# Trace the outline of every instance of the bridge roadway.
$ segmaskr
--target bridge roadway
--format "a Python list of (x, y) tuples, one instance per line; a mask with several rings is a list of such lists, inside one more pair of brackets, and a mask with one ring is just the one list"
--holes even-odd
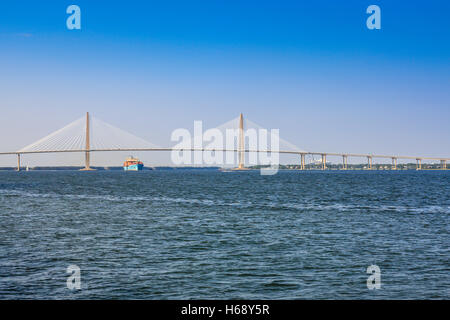
[(377, 158), (392, 159), (393, 165), (396, 169), (397, 163), (397, 159), (411, 159), (417, 161), (417, 169), (421, 169), (421, 160), (429, 160), (440, 161), (444, 169), (446, 169), (446, 162), (450, 160), (450, 158), (436, 157), (423, 157), (413, 156), (391, 155), (362, 154), (350, 153), (311, 152), (309, 151), (291, 151), (281, 150), (277, 151), (267, 150), (258, 150), (246, 149), (242, 150), (236, 149), (224, 149), (202, 148), (170, 148), (125, 148), (103, 149), (89, 149), (67, 150), (52, 150), (30, 151), (22, 151), (0, 152), (0, 155), (18, 155), (18, 166), (20, 169), (20, 156), (26, 154), (37, 154), (60, 153), (73, 153), (82, 152), (86, 153), (99, 152), (125, 152), (132, 151), (136, 152), (141, 151), (188, 151), (209, 152), (213, 151), (232, 152), (243, 152), (248, 153), (253, 152), (260, 153), (264, 152), (268, 153), (291, 154), (301, 155), (301, 168), (304, 169), (305, 165), (305, 155), (317, 155), (322, 156), (322, 166), (324, 170), (326, 167), (326, 156), (341, 156), (343, 159), (343, 165), (345, 170), (347, 167), (347, 158), (350, 157), (367, 158), (369, 169), (372, 169), (372, 159)]

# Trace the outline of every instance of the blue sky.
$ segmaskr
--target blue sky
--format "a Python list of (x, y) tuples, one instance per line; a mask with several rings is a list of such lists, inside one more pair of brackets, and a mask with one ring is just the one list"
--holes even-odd
[[(168, 145), (171, 131), (179, 127), (192, 128), (193, 120), (204, 120), (207, 126), (219, 125), (243, 112), (248, 118), (268, 128), (279, 128), (281, 137), (304, 149), (314, 151), (396, 154), (450, 157), (450, 28), (448, 20), (450, 5), (448, 1), (378, 1), (108, 1), (40, 1), (0, 2), (0, 134), (9, 138), (0, 140), (0, 150), (15, 150), (80, 117), (88, 110), (105, 121), (161, 145)], [(381, 30), (367, 30), (365, 9), (373, 3), (381, 7)], [(82, 30), (66, 29), (66, 7), (71, 4), (80, 5)]]

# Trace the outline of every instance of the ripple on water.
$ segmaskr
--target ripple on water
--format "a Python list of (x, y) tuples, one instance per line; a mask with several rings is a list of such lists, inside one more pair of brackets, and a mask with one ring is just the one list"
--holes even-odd
[[(204, 298), (292, 299), (305, 298), (390, 298), (394, 299), (417, 298), (450, 299), (449, 239), (448, 216), (450, 212), (450, 172), (364, 173), (282, 172), (272, 177), (263, 177), (252, 173), (232, 174), (210, 171), (185, 170), (144, 172), (136, 175), (126, 175), (119, 172), (29, 172), (22, 174), (0, 171), (0, 298), (114, 298), (159, 299)], [(382, 270), (383, 290), (375, 292), (366, 288), (366, 267), (376, 263)], [(70, 263), (80, 266), (82, 274), (82, 290), (74, 293), (66, 289), (67, 267)]]

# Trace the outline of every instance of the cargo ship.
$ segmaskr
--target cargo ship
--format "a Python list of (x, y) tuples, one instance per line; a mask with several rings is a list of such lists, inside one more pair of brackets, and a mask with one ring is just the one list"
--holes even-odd
[(131, 157), (128, 157), (124, 163), (123, 165), (123, 169), (126, 171), (139, 171), (143, 169), (144, 165), (139, 159)]

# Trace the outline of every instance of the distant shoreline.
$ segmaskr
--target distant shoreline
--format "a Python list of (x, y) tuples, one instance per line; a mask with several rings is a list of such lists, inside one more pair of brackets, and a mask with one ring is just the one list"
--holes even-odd
[[(83, 166), (41, 166), (37, 167), (29, 167), (29, 171), (77, 171), (84, 168)], [(144, 167), (141, 171), (164, 170), (184, 170), (190, 169), (213, 170), (219, 170), (219, 167), (179, 167), (160, 166), (156, 167)], [(123, 167), (99, 167), (93, 166), (90, 168), (100, 171), (124, 171)], [(16, 167), (0, 167), (0, 171), (13, 171), (17, 169)], [(26, 167), (22, 167), (20, 171), (26, 171)]]
[[(416, 163), (408, 163), (406, 164), (398, 164), (396, 170), (393, 170), (390, 165), (384, 164), (374, 164), (372, 169), (368, 169), (366, 164), (349, 164), (347, 170), (342, 170), (342, 166), (337, 164), (327, 164), (326, 172), (331, 170), (336, 171), (397, 171), (412, 170), (416, 171)], [(154, 167), (144, 167), (142, 171), (165, 170), (212, 170), (229, 169), (231, 168), (211, 167), (194, 167), (190, 166), (186, 167), (156, 166)], [(77, 171), (83, 168), (83, 166), (39, 166), (35, 167), (29, 167), (28, 171)], [(301, 170), (300, 165), (280, 165), (279, 170), (286, 171), (290, 170), (309, 171), (324, 171), (317, 165), (306, 165), (305, 169)], [(94, 166), (92, 168), (98, 171), (123, 171), (123, 167), (119, 166), (111, 167)], [(439, 164), (424, 164), (420, 170), (442, 170)], [(0, 171), (15, 171), (17, 167), (0, 167)], [(252, 166), (247, 169), (257, 170), (269, 167), (267, 166)], [(26, 167), (22, 167), (20, 171), (27, 171)]]

